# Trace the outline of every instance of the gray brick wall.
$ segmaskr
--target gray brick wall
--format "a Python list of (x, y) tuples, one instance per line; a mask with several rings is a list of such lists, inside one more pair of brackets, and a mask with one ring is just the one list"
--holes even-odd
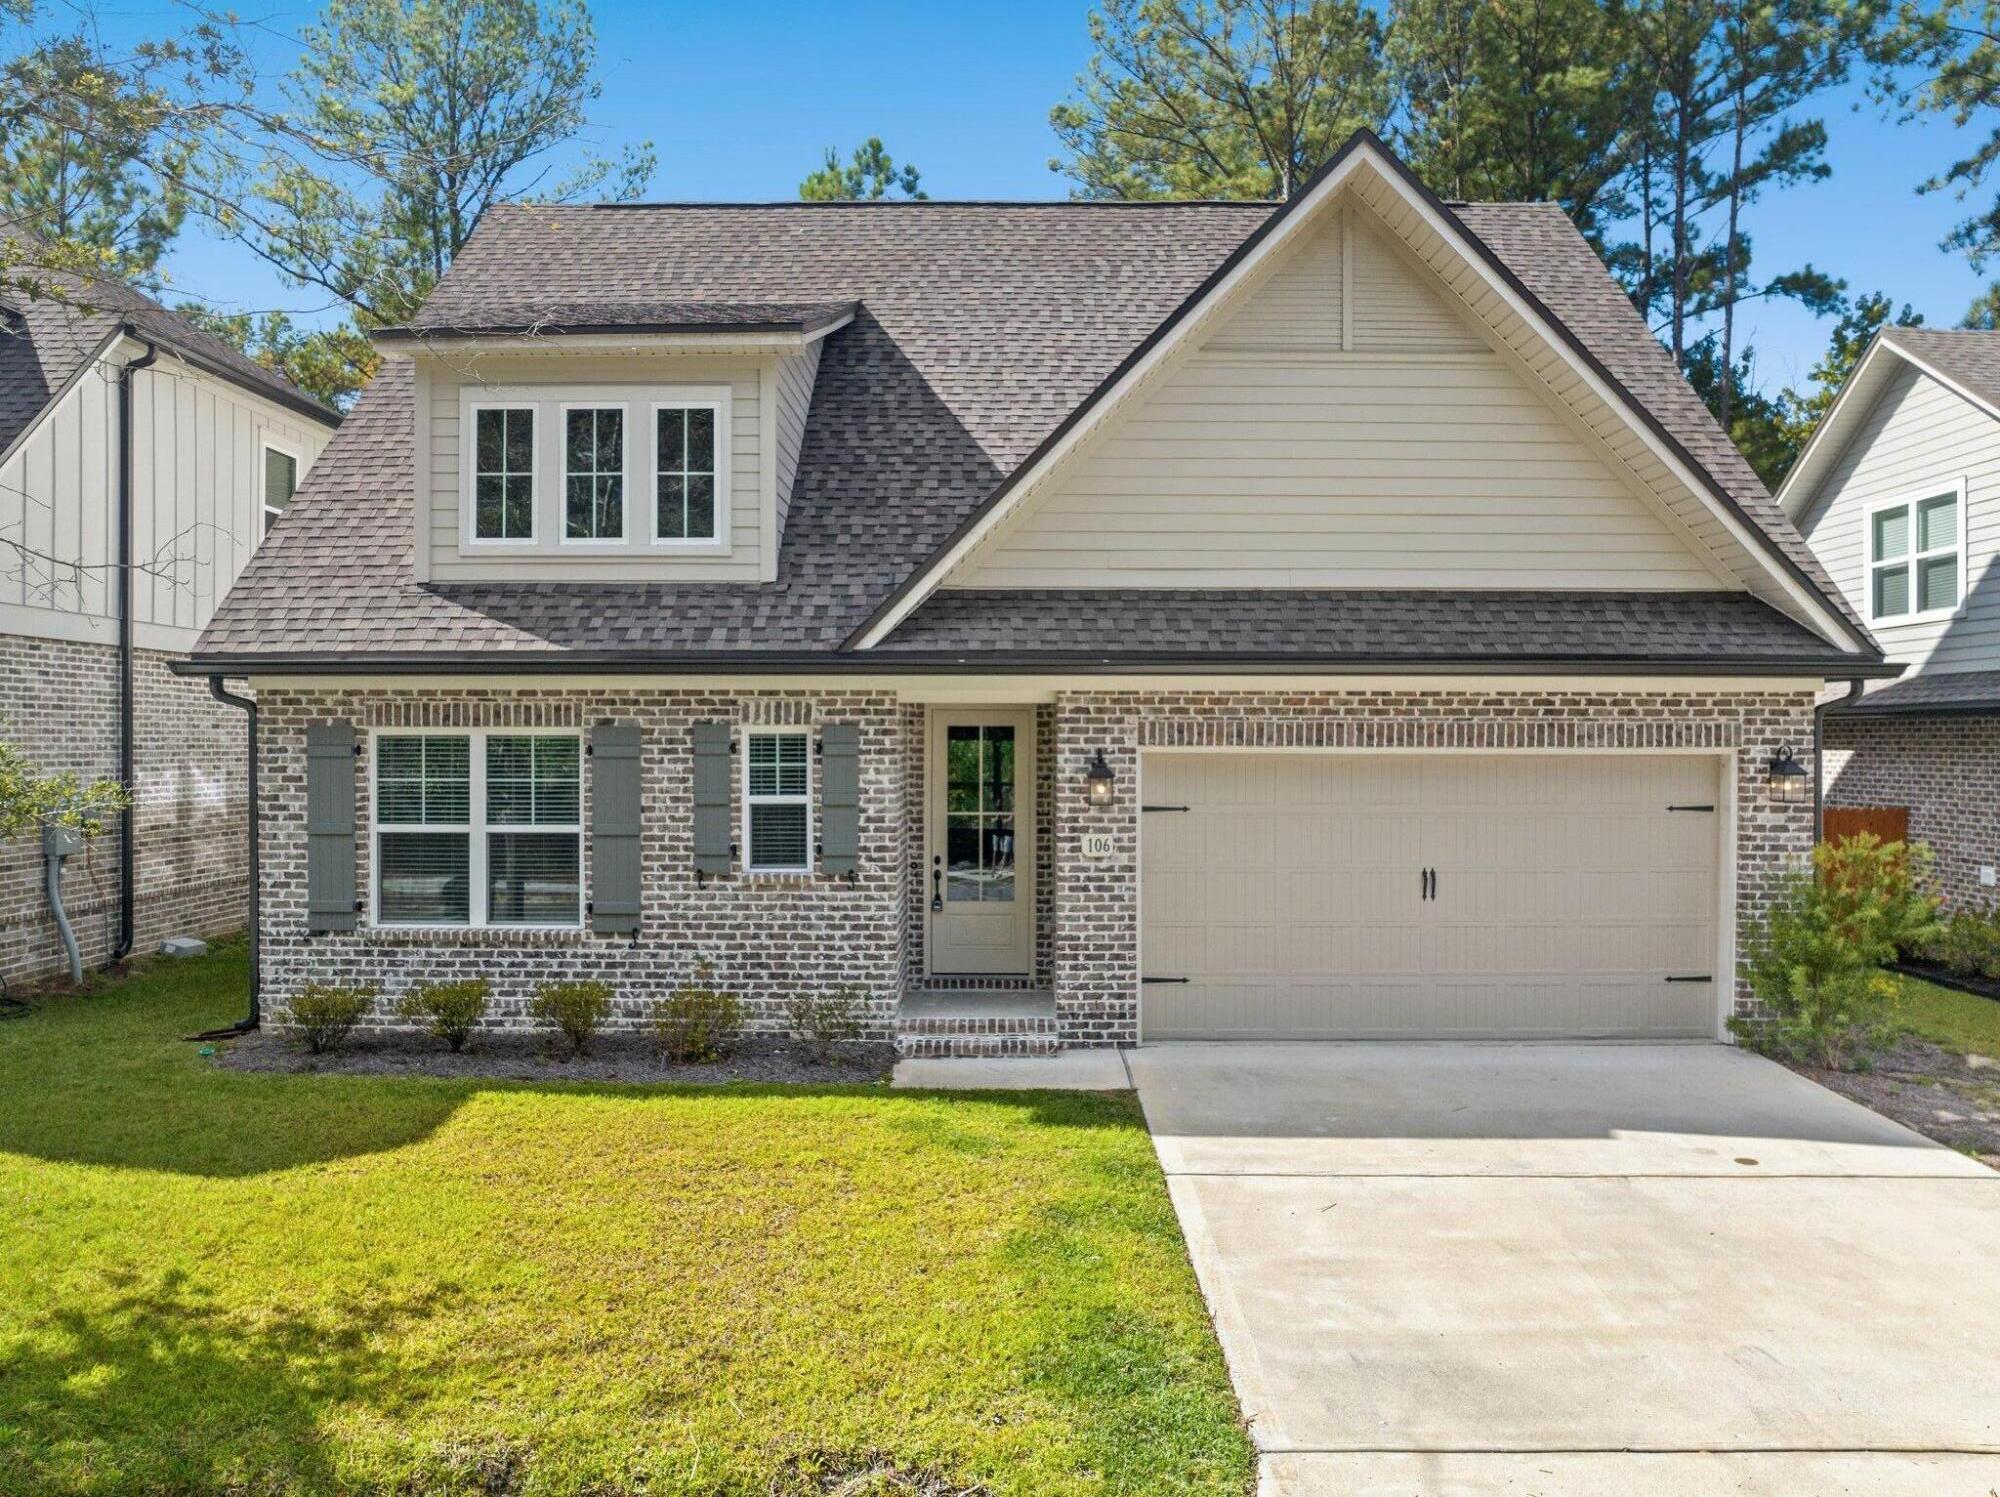
[(1825, 729), (1826, 802), (1835, 807), (1903, 806), (1911, 812), (1910, 835), (1933, 848), (1938, 889), (1954, 907), (1987, 907), (1995, 903), (2000, 891), (1978, 883), (1980, 865), (2000, 867), (2000, 718), (1940, 716), (1902, 719), (1828, 719)]
[[(214, 935), (243, 927), (247, 892), (245, 724), (242, 713), (212, 701), (204, 680), (177, 678), (166, 669), (167, 655), (141, 650), (135, 662), (136, 808), (136, 948), (145, 953), (170, 934)], [(71, 770), (86, 778), (117, 775), (117, 654), (115, 646), (0, 635), (0, 729), (43, 771)], [(60, 939), (47, 912), (39, 840), (31, 835), (0, 848), (0, 975), (18, 980), (55, 973), (64, 962)], [(87, 966), (107, 960), (118, 936), (119, 836), (115, 827), (69, 863), (64, 876), (65, 902)]]
[[(329, 690), (267, 693), (260, 710), (264, 811), (266, 997), (275, 1012), (307, 980), (376, 983), (389, 1004), (411, 981), (487, 975), (495, 984), (493, 1023), (521, 1023), (536, 983), (556, 978), (599, 977), (618, 989), (617, 1025), (637, 1024), (652, 1004), (686, 977), (700, 957), (713, 962), (719, 982), (744, 998), (753, 1030), (782, 1029), (785, 1002), (803, 988), (850, 984), (865, 993), (872, 1037), (889, 1035), (903, 978), (907, 890), (906, 715), (893, 697), (860, 692), (733, 694), (662, 690), (457, 690), (381, 692)], [(589, 933), (387, 929), (308, 937), (304, 930), (305, 735), (308, 723), (351, 720), (359, 728), (574, 728), (602, 721), (636, 722), (642, 730), (644, 912), (638, 941)], [(859, 876), (733, 874), (697, 882), (692, 865), (691, 725), (701, 720), (812, 727), (837, 720), (859, 726), (862, 805)], [(360, 888), (367, 890), (372, 765), (364, 753), (356, 779)], [(731, 799), (739, 826), (742, 789), (739, 752)], [(583, 816), (589, 825), (590, 774), (585, 768)]]

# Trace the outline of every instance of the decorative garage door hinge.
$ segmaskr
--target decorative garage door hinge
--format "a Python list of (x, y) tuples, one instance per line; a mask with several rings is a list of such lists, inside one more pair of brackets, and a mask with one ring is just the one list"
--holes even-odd
[(1669, 983), (1694, 983), (1707, 984), (1713, 981), (1712, 974), (1700, 974), (1696, 975), (1668, 975), (1663, 979)]
[(1146, 804), (1141, 806), (1142, 812), (1150, 813), (1163, 812), (1188, 812), (1191, 808), (1186, 805), (1154, 804)]
[(1141, 981), (1143, 985), (1170, 984), (1186, 985), (1190, 983), (1191, 979), (1184, 976), (1142, 976)]
[(1674, 804), (1666, 807), (1667, 812), (1711, 813), (1715, 812), (1715, 806), (1711, 804)]

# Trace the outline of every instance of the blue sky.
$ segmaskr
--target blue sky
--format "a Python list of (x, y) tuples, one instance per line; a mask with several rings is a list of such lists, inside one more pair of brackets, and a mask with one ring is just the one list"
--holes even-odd
[[(661, 163), (649, 196), (676, 199), (789, 199), (827, 145), (845, 151), (875, 133), (898, 159), (916, 162), (932, 197), (1063, 197), (1066, 184), (1046, 167), (1058, 148), (1046, 117), (1088, 58), (1087, 0), (1011, 0), (1005, 5), (762, 2), (724, 7), (604, 0), (595, 6), (604, 94), (593, 114), (598, 147), (652, 138)], [(1833, 176), (1758, 204), (1750, 221), (1760, 267), (1785, 269), (1808, 260), (1859, 290), (1885, 290), (1943, 326), (1955, 323), (1985, 281), (1937, 242), (1965, 209), (1947, 194), (1918, 197), (1915, 185), (1970, 145), (1946, 120), (1898, 125), (1852, 90), (1827, 102)], [(196, 229), (168, 265), (178, 289), (230, 305), (313, 310), (324, 298), (284, 284), (240, 249), (207, 240)], [(1792, 308), (1757, 308), (1746, 319), (1766, 386), (1800, 382), (1825, 343), (1827, 326)], [(260, 69), (276, 78), (297, 55), (293, 38), (315, 10), (302, 6), (244, 13)], [(155, 31), (175, 25), (175, 13), (163, 4), (149, 22)], [(145, 10), (129, 10), (118, 19), (146, 29)]]

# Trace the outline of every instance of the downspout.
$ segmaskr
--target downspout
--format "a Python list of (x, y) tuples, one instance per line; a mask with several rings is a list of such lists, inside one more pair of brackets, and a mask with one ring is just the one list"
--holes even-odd
[[(143, 339), (147, 352), (123, 365), (118, 380), (119, 465), (118, 469), (119, 711), (118, 780), (126, 792), (126, 805), (121, 811), (119, 935), (110, 960), (116, 962), (130, 956), (135, 944), (135, 841), (136, 819), (134, 602), (133, 567), (133, 375), (158, 361), (158, 345)], [(127, 334), (137, 337), (128, 324)]]
[(250, 962), (250, 989), (248, 1015), (232, 1025), (187, 1037), (196, 1040), (227, 1038), (259, 1028), (261, 1020), (260, 857), (260, 833), (258, 779), (258, 718), (255, 700), (228, 691), (220, 674), (207, 677), (211, 694), (217, 702), (244, 710), (247, 724), (248, 860), (248, 907)]
[(1825, 786), (1824, 753), (1824, 718), (1833, 707), (1852, 703), (1862, 695), (1866, 682), (1860, 678), (1849, 681), (1847, 694), (1815, 705), (1813, 719), (1814, 793), (1814, 843), (1816, 847), (1823, 839), (1824, 790)]

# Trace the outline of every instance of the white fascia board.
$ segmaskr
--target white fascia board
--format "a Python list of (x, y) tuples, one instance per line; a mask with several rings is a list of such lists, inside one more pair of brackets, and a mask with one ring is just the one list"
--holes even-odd
[(385, 357), (412, 358), (425, 354), (452, 359), (467, 359), (483, 355), (535, 353), (642, 354), (700, 353), (719, 354), (798, 352), (852, 323), (854, 314), (847, 313), (822, 327), (803, 332), (740, 332), (722, 329), (712, 333), (608, 333), (480, 336), (476, 337), (403, 335), (378, 336), (373, 344)]

